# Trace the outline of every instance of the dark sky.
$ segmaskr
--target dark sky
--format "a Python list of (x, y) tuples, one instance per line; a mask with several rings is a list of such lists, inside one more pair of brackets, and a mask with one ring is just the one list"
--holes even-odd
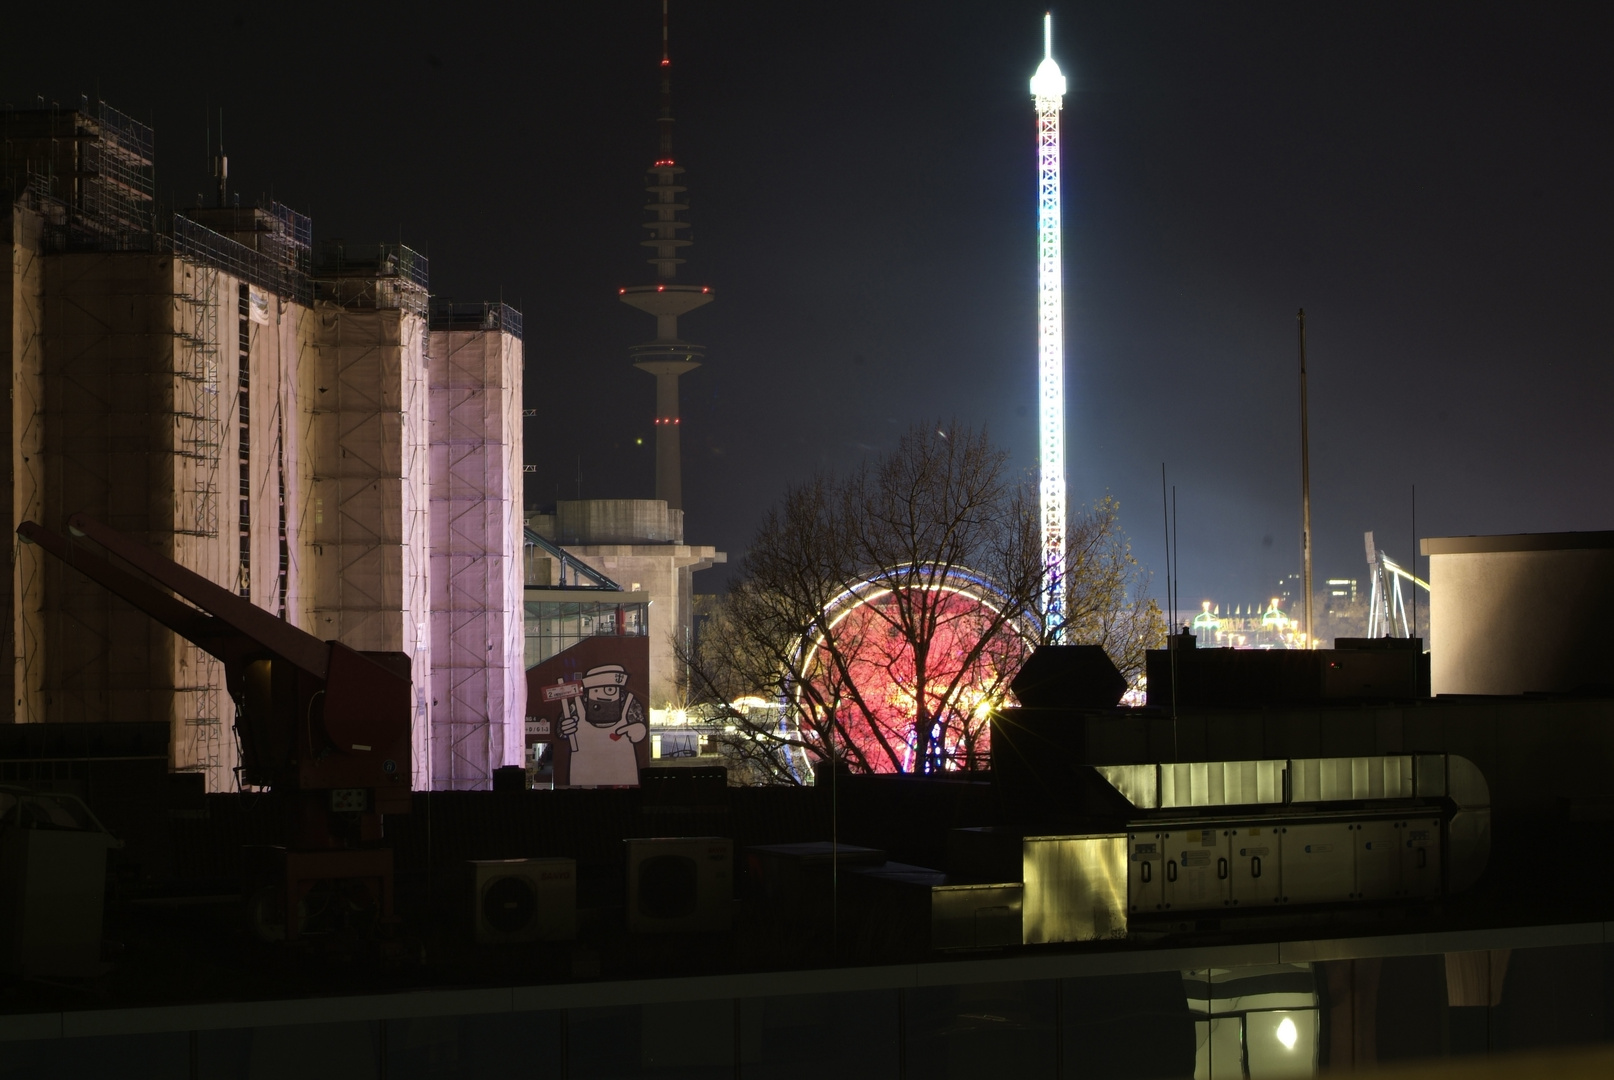
[[(1419, 535), (1613, 528), (1610, 299), (1614, 294), (1614, 82), (1608, 5), (1539, 3), (1192, 3), (1055, 5), (1056, 54), (1072, 84), (1063, 116), (1069, 482), (1075, 504), (1114, 493), (1142, 561), (1162, 572), (1160, 463), (1177, 487), (1183, 600), (1262, 601), (1300, 558), (1295, 309), (1308, 309), (1316, 574), (1364, 576), (1361, 532), (1372, 528), (1395, 558), (1410, 557), (1414, 483)], [(845, 471), (912, 423), (947, 418), (988, 427), (1022, 470), (1034, 467), (1034, 115), (1026, 84), (1041, 54), (1040, 3), (749, 3), (673, 0), (676, 155), (688, 169), (695, 243), (685, 273), (719, 295), (682, 328), (708, 348), (708, 364), (683, 379), (687, 537), (741, 556), (762, 510), (813, 470)], [(204, 115), (223, 106), (232, 177), (247, 202), (263, 192), (313, 215), (317, 239), (401, 240), (431, 255), (433, 292), (463, 300), (503, 297), (525, 311), (527, 370), (528, 505), (584, 497), (650, 497), (652, 380), (629, 366), (626, 346), (650, 336), (650, 320), (616, 301), (618, 286), (645, 282), (642, 173), (653, 157), (660, 5), (653, 0), (494, 5), (401, 2), (389, 4), (14, 7), (0, 97), (19, 105), (94, 95), (156, 126), (161, 196), (187, 204), (205, 187)]]

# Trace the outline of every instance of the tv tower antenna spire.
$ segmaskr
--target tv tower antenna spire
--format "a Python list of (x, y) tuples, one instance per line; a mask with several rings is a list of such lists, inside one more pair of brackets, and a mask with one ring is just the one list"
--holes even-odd
[(1051, 12), (1044, 19), (1045, 55), (1029, 84), (1037, 112), (1039, 306), (1038, 322), (1040, 481), (1040, 507), (1044, 570), (1043, 621), (1050, 640), (1056, 643), (1064, 637), (1066, 526), (1063, 313), (1062, 301), (1059, 115), (1068, 84), (1052, 56)]
[(670, 509), (682, 509), (678, 377), (699, 366), (704, 347), (683, 340), (678, 336), (677, 318), (715, 299), (710, 287), (675, 283), (677, 267), (686, 261), (678, 253), (693, 242), (678, 233), (691, 227), (678, 216), (689, 208), (681, 198), (688, 188), (677, 182), (685, 170), (676, 164), (672, 148), (673, 119), (671, 102), (668, 0), (662, 0), (662, 48), (658, 66), (661, 102), (657, 156), (649, 172), (651, 201), (645, 208), (651, 216), (644, 224), (651, 235), (640, 244), (654, 250), (649, 262), (655, 267), (655, 283), (619, 289), (620, 300), (656, 318), (656, 338), (631, 348), (634, 366), (656, 377), (655, 451), (656, 455), (655, 497), (666, 502)]

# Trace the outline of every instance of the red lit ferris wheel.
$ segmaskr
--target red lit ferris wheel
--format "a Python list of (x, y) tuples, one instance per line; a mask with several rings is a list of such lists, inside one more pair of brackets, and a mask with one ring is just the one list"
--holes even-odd
[(822, 609), (821, 617), (801, 640), (794, 669), (794, 710), (801, 743), (813, 757), (833, 759), (858, 772), (939, 772), (983, 768), (990, 752), (989, 714), (1007, 697), (1009, 681), (1035, 646), (1035, 631), (1027, 614), (1010, 608), (1001, 590), (983, 576), (963, 568), (913, 564), (886, 569), (847, 586)]

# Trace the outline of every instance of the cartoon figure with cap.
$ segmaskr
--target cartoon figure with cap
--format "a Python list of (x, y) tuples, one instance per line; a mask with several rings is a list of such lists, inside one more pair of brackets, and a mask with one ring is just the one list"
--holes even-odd
[(576, 696), (564, 701), (560, 733), (568, 739), (570, 750), (570, 785), (575, 786), (631, 786), (639, 783), (636, 745), (644, 740), (648, 733), (643, 707), (626, 688), (629, 676), (625, 668), (617, 664), (607, 664), (588, 669), (582, 680), (581, 707)]

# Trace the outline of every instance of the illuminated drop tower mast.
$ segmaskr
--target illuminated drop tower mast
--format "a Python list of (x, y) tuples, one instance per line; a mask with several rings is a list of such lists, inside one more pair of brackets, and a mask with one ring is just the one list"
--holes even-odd
[(1061, 269), (1060, 140), (1059, 114), (1068, 83), (1051, 55), (1051, 13), (1044, 16), (1045, 55), (1029, 84), (1037, 112), (1039, 307), (1038, 331), (1040, 451), (1040, 504), (1045, 566), (1044, 621), (1056, 643), (1063, 638), (1066, 506), (1064, 408), (1064, 364)]
[(655, 252), (649, 261), (656, 269), (656, 283), (620, 289), (620, 299), (631, 306), (656, 317), (656, 338), (631, 349), (634, 366), (656, 377), (655, 451), (656, 455), (655, 499), (665, 501), (670, 509), (682, 509), (678, 377), (699, 366), (704, 351), (701, 346), (679, 339), (677, 318), (715, 299), (708, 287), (675, 283), (677, 267), (685, 261), (677, 254), (693, 242), (678, 235), (690, 225), (678, 216), (689, 208), (681, 199), (687, 188), (677, 182), (684, 170), (676, 164), (672, 150), (673, 117), (671, 108), (667, 0), (662, 1), (662, 55), (660, 61), (661, 114), (658, 120), (660, 153), (649, 171), (651, 201), (646, 207), (652, 218), (644, 224), (651, 234), (642, 244)]

